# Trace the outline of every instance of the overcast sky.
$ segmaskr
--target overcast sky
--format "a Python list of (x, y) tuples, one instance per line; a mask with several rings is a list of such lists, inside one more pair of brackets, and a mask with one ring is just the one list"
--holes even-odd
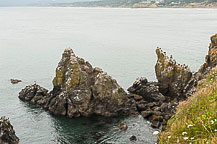
[(42, 4), (57, 3), (69, 3), (77, 1), (83, 2), (81, 1), (94, 1), (92, 0), (0, 0), (0, 6), (13, 6), (11, 5), (18, 6), (22, 5), (37, 4)]

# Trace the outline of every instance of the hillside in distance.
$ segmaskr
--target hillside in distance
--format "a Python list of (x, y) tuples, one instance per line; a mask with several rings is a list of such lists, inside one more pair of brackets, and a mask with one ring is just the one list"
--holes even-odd
[(83, 1), (87, 2), (92, 0), (0, 0), (0, 6), (48, 6), (59, 3), (63, 3), (67, 4), (77, 2), (85, 2)]
[(144, 8), (148, 7), (152, 8), (163, 7), (176, 7), (199, 8), (204, 8), (217, 7), (217, 0), (95, 0), (92, 1), (86, 1), (84, 2), (82, 1), (70, 3), (55, 3), (52, 5), (57, 6), (64, 6), (83, 7), (123, 7), (140, 8)]

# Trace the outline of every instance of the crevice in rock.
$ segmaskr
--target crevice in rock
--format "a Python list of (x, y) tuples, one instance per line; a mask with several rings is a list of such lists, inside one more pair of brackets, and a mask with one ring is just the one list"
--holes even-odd
[(68, 101), (66, 101), (66, 104), (65, 102), (64, 107), (66, 111), (65, 116), (68, 116)]

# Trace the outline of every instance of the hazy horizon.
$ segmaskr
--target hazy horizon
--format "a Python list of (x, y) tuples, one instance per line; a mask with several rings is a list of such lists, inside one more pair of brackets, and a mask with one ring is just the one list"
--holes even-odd
[(96, 0), (0, 0), (0, 6), (21, 6), (36, 5), (47, 5), (57, 3), (70, 3), (77, 2), (92, 1), (98, 1)]

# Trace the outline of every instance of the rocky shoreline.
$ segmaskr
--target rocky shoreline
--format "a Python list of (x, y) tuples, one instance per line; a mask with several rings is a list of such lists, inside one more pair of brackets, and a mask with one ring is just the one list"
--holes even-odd
[(128, 88), (130, 95), (135, 99), (137, 108), (139, 112), (144, 118), (148, 119), (152, 123), (152, 127), (159, 128), (163, 124), (162, 130), (165, 130), (167, 125), (167, 121), (172, 117), (176, 110), (176, 106), (182, 101), (186, 100), (186, 99), (194, 94), (196, 90), (198, 82), (203, 79), (210, 70), (217, 65), (217, 34), (211, 37), (211, 42), (209, 48), (208, 54), (205, 59), (205, 62), (196, 73), (191, 72), (188, 66), (179, 64), (171, 57), (173, 56), (168, 57), (165, 52), (163, 52), (161, 48), (157, 48), (156, 52), (158, 59), (155, 68), (156, 75), (158, 82), (150, 82), (145, 78), (141, 78), (136, 80), (131, 87)]
[[(56, 69), (56, 75), (53, 81), (53, 90), (49, 92), (48, 90), (36, 84), (27, 86), (19, 92), (19, 97), (22, 101), (26, 101), (43, 108), (53, 114), (64, 116), (71, 118), (80, 117), (89, 117), (94, 115), (98, 115), (108, 117), (125, 115), (125, 116), (142, 114), (142, 117), (150, 121), (153, 128), (158, 128), (162, 126), (162, 130), (165, 130), (167, 126), (167, 121), (172, 117), (176, 110), (177, 105), (182, 101), (193, 95), (196, 90), (198, 82), (203, 79), (210, 70), (217, 65), (217, 34), (211, 37), (211, 42), (209, 48), (208, 54), (205, 59), (205, 63), (200, 68), (197, 73), (190, 71), (189, 67), (184, 64), (182, 65), (177, 63), (172, 56), (168, 57), (164, 51), (160, 48), (156, 48), (157, 62), (155, 66), (155, 71), (157, 79), (157, 82), (149, 82), (147, 78), (143, 77), (136, 80), (131, 87), (128, 88), (129, 95), (119, 86), (116, 80), (115, 80), (100, 68), (93, 68), (89, 62), (81, 58), (77, 57), (71, 49), (66, 49), (62, 55), (62, 57)], [(127, 124), (126, 126), (122, 124), (120, 128), (127, 129)]]

